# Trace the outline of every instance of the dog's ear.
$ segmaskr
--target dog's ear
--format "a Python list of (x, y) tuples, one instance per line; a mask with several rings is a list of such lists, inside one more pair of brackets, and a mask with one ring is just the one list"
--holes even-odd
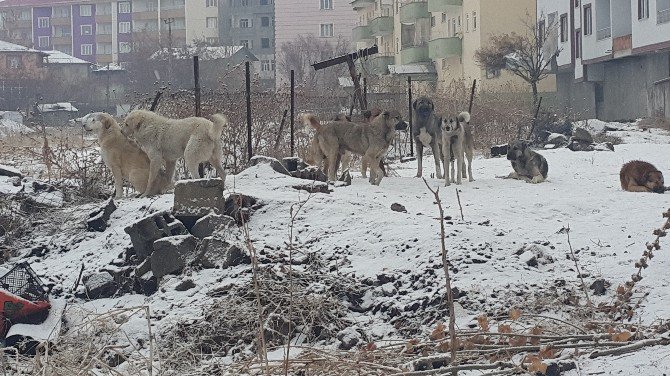
[(100, 114), (102, 115), (98, 115), (98, 119), (102, 124), (105, 129), (109, 129), (112, 125), (113, 120), (108, 116), (104, 114)]
[(429, 103), (431, 110), (434, 110), (434, 103), (431, 101), (427, 102)]
[(412, 106), (415, 111), (417, 108), (418, 103), (418, 99), (416, 99), (415, 101), (414, 99)]

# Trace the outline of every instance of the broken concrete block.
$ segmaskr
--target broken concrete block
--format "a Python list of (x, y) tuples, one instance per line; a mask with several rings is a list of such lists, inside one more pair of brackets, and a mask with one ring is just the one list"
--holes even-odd
[(321, 193), (330, 194), (330, 190), (328, 184), (324, 183), (317, 183), (315, 182), (313, 183), (294, 185), (293, 188), (299, 190), (304, 190), (310, 193)]
[(351, 185), (352, 179), (352, 177), (349, 170), (345, 170), (339, 178), (338, 181), (343, 182), (348, 186)]
[(159, 239), (154, 242), (154, 252), (151, 258), (151, 269), (154, 276), (159, 279), (168, 274), (177, 273), (181, 272), (188, 262), (188, 259), (193, 259), (195, 256), (195, 251), (198, 245), (198, 239), (189, 234), (169, 237)]
[(216, 268), (214, 267), (225, 268), (244, 264), (248, 264), (252, 261), (246, 251), (240, 247), (217, 237), (206, 237), (200, 246), (198, 254), (195, 259), (195, 263), (199, 264), (205, 268)]
[(103, 232), (107, 228), (109, 219), (111, 215), (117, 208), (113, 200), (114, 199), (109, 199), (103, 206), (90, 213), (87, 221), (87, 225), (88, 231), (92, 231)]
[(266, 164), (270, 166), (274, 171), (288, 176), (292, 176), (291, 175), (284, 165), (278, 160), (274, 158), (265, 156), (253, 156), (249, 162), (251, 166), (255, 166), (259, 164)]
[(92, 275), (88, 278), (84, 284), (88, 297), (92, 299), (107, 298), (114, 296), (118, 288), (118, 286), (114, 279), (112, 275), (106, 272), (103, 272)]
[(178, 291), (186, 291), (195, 287), (196, 287), (196, 285), (192, 279), (185, 279), (175, 286), (175, 290)]
[(308, 166), (304, 168), (293, 172), (291, 172), (291, 176), (302, 179), (325, 182), (327, 181), (327, 177), (325, 173), (315, 166)]
[(0, 165), (0, 176), (16, 177), (20, 178), (24, 177), (23, 176), (19, 170), (9, 166), (4, 165)]
[(224, 189), (224, 183), (220, 178), (214, 179), (203, 179), (183, 180), (179, 181), (175, 184), (175, 188), (173, 210), (174, 215), (179, 218), (183, 217), (200, 218), (212, 212), (219, 214), (223, 213), (224, 203), (223, 193)]
[(294, 172), (305, 168), (308, 166), (303, 160), (298, 157), (286, 157), (282, 159), (282, 163), (285, 168), (292, 174)]
[(242, 225), (243, 222), (248, 222), (251, 214), (251, 209), (261, 207), (257, 199), (253, 197), (238, 193), (234, 193), (226, 196), (224, 207), (224, 214), (234, 218), (238, 225)]
[(229, 216), (211, 213), (197, 220), (191, 230), (191, 234), (200, 239), (210, 236), (214, 233), (236, 225), (235, 219)]
[(154, 241), (164, 237), (189, 234), (186, 227), (178, 220), (168, 212), (160, 212), (153, 215), (146, 217), (131, 225), (125, 228), (124, 231), (129, 234), (136, 254), (140, 260), (144, 260), (154, 252)]
[(143, 261), (138, 265), (135, 268), (135, 276), (141, 276), (151, 271), (151, 257), (149, 256)]
[(133, 291), (137, 293), (149, 296), (156, 292), (158, 288), (158, 283), (156, 278), (151, 271), (150, 271), (140, 276), (136, 276), (134, 280)]
[(577, 127), (579, 128), (575, 128), (572, 135), (571, 140), (575, 141), (579, 141), (580, 143), (587, 144), (592, 144), (594, 141), (593, 137), (589, 131), (583, 128)]

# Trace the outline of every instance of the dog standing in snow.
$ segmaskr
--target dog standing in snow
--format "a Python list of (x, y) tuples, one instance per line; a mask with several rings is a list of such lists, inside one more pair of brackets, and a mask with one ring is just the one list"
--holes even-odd
[(620, 171), (620, 181), (623, 190), (631, 192), (645, 192), (664, 193), (666, 189), (664, 185), (664, 179), (662, 174), (656, 167), (649, 163), (644, 161), (634, 160), (623, 165)]
[[(467, 177), (464, 160), (467, 156), (468, 166), (469, 181), (473, 182), (472, 169), (472, 162), (474, 150), (474, 141), (471, 126), (469, 125), (470, 115), (468, 112), (461, 112), (457, 117), (448, 119), (444, 116), (440, 121), (441, 135), (442, 139), (441, 142), (443, 162), (445, 173), (445, 186), (449, 186), (453, 182), (460, 185), (463, 177)], [(451, 163), (451, 177), (449, 173), (449, 166)]]
[(512, 141), (508, 146), (507, 159), (510, 160), (514, 171), (504, 178), (523, 180), (530, 183), (540, 183), (546, 180), (548, 172), (548, 164), (545, 158), (541, 155), (531, 150), (528, 142), (523, 140)]
[(416, 145), (418, 167), (416, 176), (421, 178), (422, 172), (423, 150), (424, 146), (432, 149), (435, 162), (436, 178), (442, 179), (441, 156), (440, 144), (442, 140), (439, 117), (434, 112), (435, 107), (432, 100), (425, 97), (421, 97), (414, 101), (412, 105), (413, 111), (413, 123), (412, 136)]

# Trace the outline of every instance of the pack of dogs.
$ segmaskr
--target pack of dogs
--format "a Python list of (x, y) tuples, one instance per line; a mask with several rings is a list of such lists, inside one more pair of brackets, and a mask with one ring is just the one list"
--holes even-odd
[[(201, 178), (198, 168), (200, 163), (209, 162), (216, 172), (217, 176), (225, 181), (226, 174), (223, 164), (222, 131), (230, 125), (227, 117), (220, 114), (211, 115), (211, 119), (199, 117), (172, 119), (147, 110), (132, 110), (120, 125), (110, 114), (98, 112), (87, 115), (80, 119), (85, 130), (96, 133), (104, 162), (113, 174), (116, 197), (122, 197), (124, 182), (128, 182), (142, 197), (165, 193), (174, 187), (174, 177), (177, 160), (183, 159), (188, 172), (192, 178)], [(363, 113), (363, 121), (352, 121), (351, 117), (341, 114), (328, 121), (321, 121), (312, 113), (301, 114), (303, 125), (315, 131), (304, 161), (317, 166), (325, 172), (329, 181), (336, 181), (339, 168), (348, 169), (355, 154), (361, 157), (361, 173), (372, 185), (379, 185), (387, 173), (384, 160), (398, 130), (406, 130), (409, 126), (397, 110), (384, 110), (376, 108)], [(423, 147), (431, 149), (435, 162), (435, 178), (444, 179), (444, 185), (461, 184), (464, 178), (473, 183), (472, 163), (474, 155), (476, 129), (470, 124), (471, 116), (466, 111), (451, 115), (437, 112), (435, 104), (430, 98), (420, 97), (411, 104), (413, 125), (411, 134), (417, 153), (417, 177), (423, 177)], [(522, 180), (534, 184), (545, 182), (548, 175), (548, 161), (524, 140), (515, 140), (506, 145), (506, 155), (514, 172), (497, 178)], [(665, 193), (666, 189), (662, 173), (650, 163), (642, 161), (632, 161), (623, 165), (620, 171), (621, 186), (624, 191)]]

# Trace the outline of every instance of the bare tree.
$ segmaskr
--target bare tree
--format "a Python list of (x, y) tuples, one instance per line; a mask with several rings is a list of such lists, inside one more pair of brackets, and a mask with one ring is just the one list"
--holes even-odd
[(346, 71), (346, 65), (336, 66), (316, 72), (311, 65), (314, 63), (347, 53), (347, 48), (348, 44), (342, 37), (338, 38), (335, 44), (310, 34), (306, 36), (301, 35), (294, 40), (282, 44), (278, 52), (278, 65), (279, 73), (285, 77), (289, 77), (291, 69), (295, 71), (295, 80), (299, 83), (303, 83), (309, 88), (332, 88), (338, 85), (338, 77), (348, 75)]
[(527, 21), (523, 23), (526, 27), (524, 36), (513, 32), (491, 36), (489, 44), (476, 51), (475, 60), (480, 67), (489, 70), (507, 70), (530, 84), (533, 96), (533, 105), (537, 104), (538, 98), (538, 83), (549, 75), (549, 68), (555, 58), (560, 54), (561, 50), (555, 44), (557, 25), (554, 21), (548, 23), (541, 21), (536, 26), (533, 22)]

